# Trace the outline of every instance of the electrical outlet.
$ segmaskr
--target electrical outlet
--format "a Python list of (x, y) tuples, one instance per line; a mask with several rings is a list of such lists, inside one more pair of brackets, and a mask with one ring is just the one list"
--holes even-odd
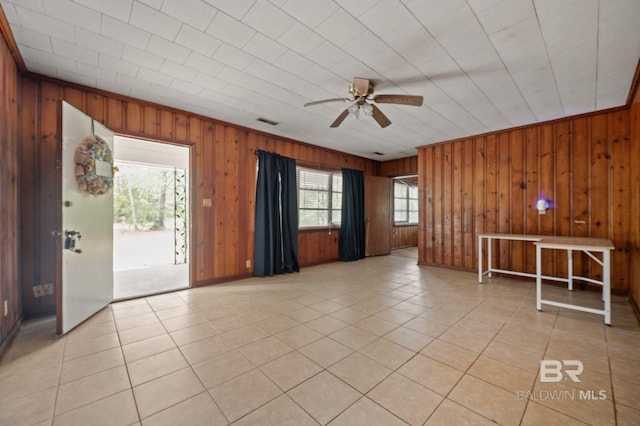
[(203, 202), (203, 207), (212, 207), (212, 199), (210, 199), (206, 198), (202, 200)]
[(251, 260), (247, 259), (246, 262), (246, 267), (247, 269), (251, 268)]
[(54, 284), (52, 283), (45, 283), (43, 286), (43, 294), (46, 295), (53, 295), (54, 293)]
[(4, 300), (3, 304), (3, 308), (4, 316), (6, 317), (8, 314), (9, 309), (8, 304), (8, 300)]
[(45, 295), (44, 288), (45, 287), (41, 284), (37, 285), (32, 286), (34, 298), (36, 298), (41, 297)]

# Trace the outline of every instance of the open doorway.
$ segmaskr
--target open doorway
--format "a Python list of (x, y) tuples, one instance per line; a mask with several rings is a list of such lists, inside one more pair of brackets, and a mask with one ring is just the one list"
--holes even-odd
[(119, 169), (114, 178), (114, 211), (113, 224), (114, 246), (114, 299), (123, 299), (188, 288), (189, 282), (189, 147), (115, 136), (115, 166)]

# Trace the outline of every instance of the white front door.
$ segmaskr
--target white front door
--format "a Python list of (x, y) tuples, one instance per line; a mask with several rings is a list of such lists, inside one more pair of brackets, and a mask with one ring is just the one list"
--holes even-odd
[(76, 178), (76, 164), (74, 158), (77, 147), (84, 141), (85, 137), (94, 134), (105, 140), (113, 151), (113, 132), (64, 101), (62, 107), (62, 261), (61, 285), (57, 287), (62, 295), (58, 299), (58, 331), (66, 333), (100, 310), (113, 300), (113, 190), (97, 196), (92, 195), (79, 189)]

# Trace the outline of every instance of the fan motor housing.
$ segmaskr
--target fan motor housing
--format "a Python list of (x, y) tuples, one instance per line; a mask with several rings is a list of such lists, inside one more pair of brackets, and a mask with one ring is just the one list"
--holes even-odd
[(355, 97), (365, 97), (372, 94), (374, 89), (373, 82), (367, 79), (355, 77), (352, 82), (349, 89), (350, 93)]

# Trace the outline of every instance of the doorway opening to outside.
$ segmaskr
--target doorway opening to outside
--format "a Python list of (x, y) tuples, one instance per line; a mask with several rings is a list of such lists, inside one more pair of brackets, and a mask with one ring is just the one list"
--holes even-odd
[(190, 216), (189, 147), (116, 136), (114, 141), (115, 165), (119, 170), (114, 177), (114, 211), (113, 224), (114, 246), (113, 266), (114, 278), (114, 299), (125, 299), (187, 288), (190, 284), (189, 271), (189, 220)]

